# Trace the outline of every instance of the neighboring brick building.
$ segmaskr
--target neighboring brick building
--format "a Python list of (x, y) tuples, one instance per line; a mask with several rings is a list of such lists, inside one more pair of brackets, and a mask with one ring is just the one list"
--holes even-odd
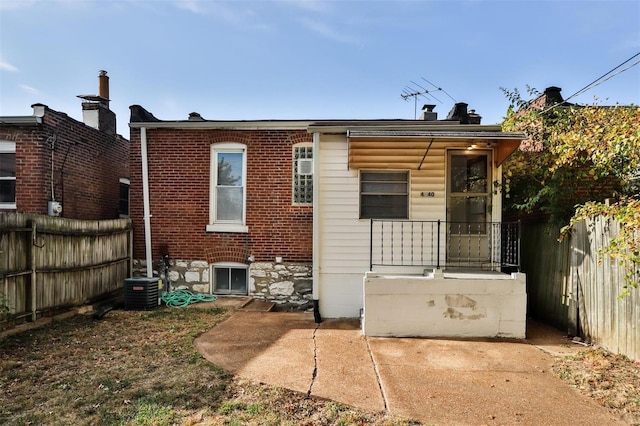
[[(161, 121), (139, 106), (131, 106), (131, 214), (134, 230), (134, 259), (169, 259), (169, 280), (172, 288), (186, 287), (199, 292), (214, 292), (220, 294), (246, 294), (298, 307), (311, 306), (312, 216), (312, 178), (302, 170), (296, 170), (311, 165), (312, 137), (307, 131), (308, 121), (205, 121), (196, 112), (184, 121)], [(144, 190), (144, 168), (148, 171), (148, 194)], [(151, 274), (152, 265), (139, 264)], [(149, 201), (149, 212), (144, 211), (145, 200)], [(162, 264), (155, 264), (162, 274)], [(149, 218), (146, 232), (145, 217)]]
[(101, 71), (99, 78), (99, 95), (82, 95), (83, 123), (71, 118), (64, 113), (53, 110), (42, 104), (32, 104), (33, 116), (0, 116), (0, 212), (17, 212), (58, 215), (68, 218), (83, 219), (113, 219), (128, 214), (129, 154), (129, 141), (116, 133), (116, 115), (109, 108), (107, 72)]

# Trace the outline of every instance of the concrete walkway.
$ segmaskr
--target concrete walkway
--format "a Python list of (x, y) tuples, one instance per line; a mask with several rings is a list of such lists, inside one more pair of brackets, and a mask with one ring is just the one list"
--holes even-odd
[(210, 361), (239, 376), (255, 381), (333, 400), (369, 411), (381, 411), (435, 425), (624, 425), (603, 408), (558, 378), (550, 371), (554, 355), (571, 354), (582, 348), (569, 342), (553, 329), (537, 325), (530, 327), (527, 341), (482, 339), (466, 340), (402, 338), (367, 338), (363, 336), (357, 320), (329, 320), (315, 325), (312, 313), (299, 313), (237, 311), (232, 317), (195, 340), (198, 350)]

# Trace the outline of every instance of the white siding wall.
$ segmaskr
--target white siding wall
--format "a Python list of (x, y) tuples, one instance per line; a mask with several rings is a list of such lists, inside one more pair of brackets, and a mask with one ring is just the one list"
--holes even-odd
[[(318, 154), (319, 168), (318, 174), (319, 198), (317, 205), (319, 222), (319, 265), (318, 284), (321, 315), (328, 318), (351, 317), (358, 317), (363, 306), (362, 280), (364, 275), (369, 269), (369, 220), (359, 220), (359, 171), (348, 169), (349, 153), (345, 135), (321, 135)], [(446, 173), (447, 151), (444, 142), (434, 142), (422, 165), (421, 170), (417, 170), (422, 158), (418, 156), (411, 171), (410, 194), (410, 218), (414, 220), (446, 220)], [(393, 150), (385, 150), (389, 158), (389, 168), (394, 168)], [(445, 249), (444, 226), (441, 241), (441, 250)], [(463, 149), (468, 145), (464, 142), (458, 142), (456, 148)], [(452, 147), (452, 143), (448, 141), (447, 146)]]
[(359, 183), (357, 170), (348, 170), (348, 147), (344, 136), (324, 135), (319, 144), (319, 197), (318, 204), (320, 225), (319, 246), (320, 250), (319, 281), (319, 290), (320, 312), (322, 316), (330, 318), (349, 317), (358, 317), (363, 304), (362, 285), (362, 278), (368, 269), (369, 222), (358, 220), (359, 212), (359, 197), (358, 193)]

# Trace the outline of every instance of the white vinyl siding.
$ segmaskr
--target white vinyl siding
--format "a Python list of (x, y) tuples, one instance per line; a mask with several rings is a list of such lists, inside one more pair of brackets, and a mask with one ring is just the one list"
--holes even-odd
[(357, 170), (348, 170), (348, 154), (346, 137), (338, 135), (323, 135), (319, 144), (319, 153), (316, 153), (316, 161), (319, 161), (319, 199), (313, 207), (319, 209), (318, 216), (320, 223), (319, 250), (319, 277), (320, 311), (326, 318), (357, 317), (362, 306), (362, 279), (368, 268), (369, 258), (368, 254), (369, 220), (359, 220), (359, 179)]
[[(379, 142), (367, 142), (362, 144), (359, 152), (352, 153), (352, 168), (349, 168), (349, 145), (344, 135), (322, 135), (319, 144), (319, 152), (315, 155), (319, 165), (317, 182), (319, 198), (315, 204), (320, 225), (319, 235), (318, 280), (320, 311), (326, 318), (358, 317), (363, 306), (362, 290), (364, 274), (369, 270), (370, 219), (359, 219), (359, 172), (370, 168), (378, 170), (409, 170), (410, 182), (409, 219), (419, 221), (446, 221), (447, 181), (447, 153), (449, 149), (467, 149), (468, 141), (435, 140), (429, 149), (427, 156), (423, 158), (430, 141), (390, 142), (383, 144)], [(494, 220), (500, 220), (499, 203), (501, 195), (497, 192), (492, 199)], [(440, 253), (446, 249), (446, 226), (441, 226)], [(492, 169), (492, 179), (499, 179), (501, 175)]]

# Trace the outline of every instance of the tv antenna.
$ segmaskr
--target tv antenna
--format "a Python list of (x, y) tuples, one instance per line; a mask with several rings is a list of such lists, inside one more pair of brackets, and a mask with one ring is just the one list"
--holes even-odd
[(400, 96), (403, 100), (408, 101), (409, 98), (413, 98), (414, 102), (414, 119), (417, 119), (417, 101), (419, 97), (426, 99), (431, 98), (440, 103), (443, 103), (437, 97), (432, 94), (434, 92), (440, 91), (445, 94), (455, 102), (457, 102), (454, 98), (449, 95), (444, 89), (435, 85), (422, 77), (420, 78), (435, 88), (431, 89), (428, 89), (419, 84), (414, 81), (410, 81), (411, 85), (408, 85), (404, 87)]

